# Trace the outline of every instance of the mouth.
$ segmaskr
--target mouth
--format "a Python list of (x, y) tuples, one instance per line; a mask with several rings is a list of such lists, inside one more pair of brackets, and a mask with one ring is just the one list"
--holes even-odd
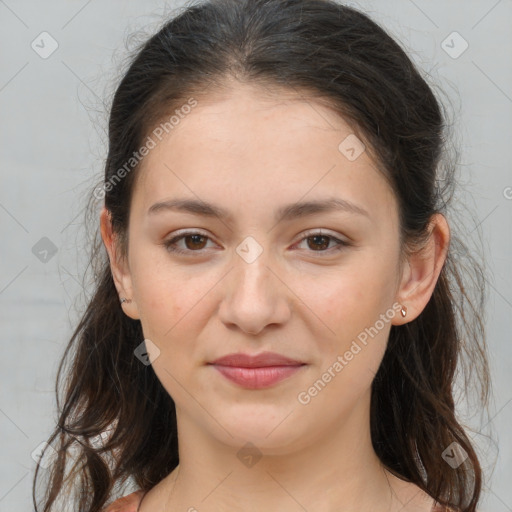
[(305, 365), (293, 366), (280, 366), (253, 368), (248, 368), (217, 365), (212, 366), (226, 378), (240, 386), (249, 389), (261, 389), (270, 387), (285, 379), (289, 378), (298, 371)]
[(270, 387), (290, 377), (295, 374), (307, 364), (276, 353), (269, 352), (265, 352), (254, 356), (240, 353), (227, 355), (207, 364), (212, 366), (222, 375), (227, 379), (236, 384), (247, 389), (261, 389)]

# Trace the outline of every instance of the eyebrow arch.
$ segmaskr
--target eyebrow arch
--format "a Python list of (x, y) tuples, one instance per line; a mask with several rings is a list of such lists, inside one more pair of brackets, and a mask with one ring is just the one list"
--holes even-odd
[[(276, 212), (275, 217), (275, 222), (287, 221), (319, 213), (335, 211), (343, 211), (356, 214), (363, 215), (369, 218), (369, 213), (363, 208), (347, 200), (335, 197), (320, 200), (300, 202), (294, 203), (280, 207)], [(171, 210), (177, 211), (210, 217), (216, 217), (230, 221), (233, 221), (233, 215), (227, 210), (219, 206), (200, 200), (184, 198), (177, 198), (155, 203), (148, 209), (147, 214), (152, 215), (158, 212)]]

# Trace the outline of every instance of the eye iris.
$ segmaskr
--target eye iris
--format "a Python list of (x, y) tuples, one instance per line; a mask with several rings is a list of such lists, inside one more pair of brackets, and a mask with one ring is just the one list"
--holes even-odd
[[(312, 248), (310, 243), (309, 242), (311, 239), (316, 240), (312, 243), (319, 245), (317, 244), (321, 245), (320, 249), (324, 249), (328, 247), (329, 243), (329, 238), (331, 237), (324, 235), (314, 235), (309, 237), (308, 238), (308, 245), (311, 249)], [(317, 241), (320, 239), (322, 239), (326, 240), (326, 243), (322, 244), (322, 243)], [(317, 246), (317, 248), (313, 250), (319, 250)]]
[[(204, 245), (200, 247), (197, 247), (197, 245), (192, 245), (191, 247), (187, 240), (193, 239), (195, 240), (194, 244), (198, 242), (198, 239), (203, 239), (203, 243), (204, 241), (205, 243), (206, 237), (202, 235), (187, 235), (185, 238), (185, 245), (186, 245), (188, 249), (202, 249)], [(200, 242), (199, 243), (201, 246)]]

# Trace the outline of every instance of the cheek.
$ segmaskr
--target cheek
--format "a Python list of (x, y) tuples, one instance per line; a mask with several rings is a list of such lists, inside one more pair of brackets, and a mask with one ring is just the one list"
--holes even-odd
[(193, 315), (193, 310), (205, 291), (196, 288), (188, 281), (175, 277), (171, 279), (146, 279), (141, 287), (137, 289), (138, 306), (142, 324), (145, 332), (150, 333), (157, 340), (164, 344), (166, 340), (175, 338), (177, 333), (181, 331), (186, 324), (190, 328), (190, 320)]
[[(321, 346), (317, 347), (322, 355), (322, 366), (327, 367), (335, 362), (338, 355), (342, 355), (352, 348), (356, 353), (349, 364), (355, 371), (354, 376), (360, 371), (369, 375), (376, 372), (385, 350), (391, 324), (390, 319), (380, 320), (382, 315), (389, 311), (394, 300), (393, 287), (392, 258), (386, 259), (375, 254), (361, 255), (351, 264), (339, 269), (336, 273), (309, 283), (302, 288), (302, 292), (298, 294), (311, 311), (316, 314), (311, 318), (318, 318), (317, 327), (310, 325), (316, 339), (321, 340)], [(345, 371), (346, 375), (352, 371)]]
[(185, 382), (191, 366), (196, 359), (197, 341), (206, 315), (200, 306), (204, 304), (201, 299), (207, 291), (209, 280), (191, 279), (179, 270), (168, 265), (153, 265), (133, 266), (137, 273), (137, 279), (134, 285), (144, 338), (151, 340), (158, 348), (152, 363), (153, 370), (164, 387), (173, 398), (180, 397), (180, 383)]
[(145, 337), (162, 342), (166, 334), (185, 315), (194, 294), (189, 285), (180, 276), (180, 272), (171, 270), (168, 265), (156, 258), (154, 251), (133, 251), (131, 266), (134, 293), (137, 301), (137, 305)]
[(393, 296), (392, 275), (389, 269), (377, 261), (366, 258), (349, 266), (341, 269), (334, 274), (329, 275), (308, 284), (303, 290), (304, 301), (330, 325), (359, 325), (363, 327), (369, 321), (374, 321), (374, 316), (377, 318), (389, 308), (389, 302)]
[(311, 309), (321, 312), (318, 316), (329, 326), (329, 331), (319, 322), (318, 336), (312, 333), (316, 341), (316, 350), (319, 356), (310, 385), (315, 386), (316, 379), (323, 380), (324, 371), (328, 373), (325, 377), (329, 382), (317, 403), (319, 411), (335, 402), (340, 406), (340, 413), (351, 407), (359, 397), (369, 389), (382, 361), (386, 348), (391, 324), (389, 320), (382, 320), (381, 315), (389, 311), (390, 307), (381, 288), (374, 286), (375, 282), (367, 286), (362, 286), (361, 280), (357, 280), (352, 283), (347, 280), (343, 284), (331, 289), (329, 293), (318, 296)]

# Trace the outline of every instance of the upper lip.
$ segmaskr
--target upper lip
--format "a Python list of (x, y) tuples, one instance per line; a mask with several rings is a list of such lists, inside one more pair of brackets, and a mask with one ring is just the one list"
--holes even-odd
[(277, 353), (269, 352), (264, 352), (253, 356), (248, 354), (240, 353), (235, 353), (226, 355), (215, 360), (208, 364), (213, 364), (226, 366), (252, 368), (278, 366), (298, 366), (304, 364), (300, 361), (286, 357)]

